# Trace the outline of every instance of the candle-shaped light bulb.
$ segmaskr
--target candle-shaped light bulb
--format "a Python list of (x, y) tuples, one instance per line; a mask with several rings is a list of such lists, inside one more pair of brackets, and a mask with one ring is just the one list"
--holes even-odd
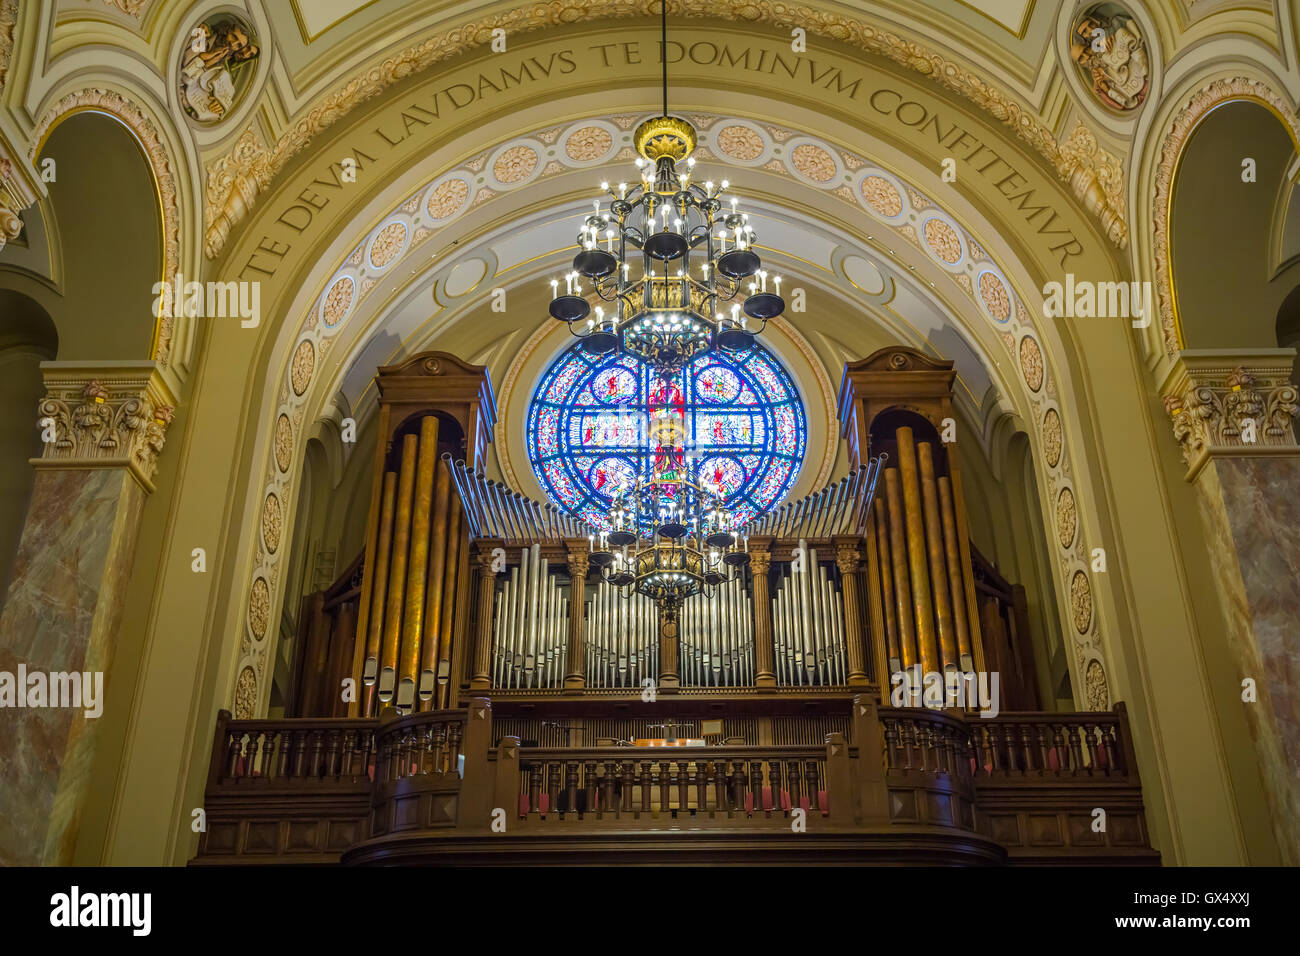
[(641, 169), (644, 163), (644, 159), (639, 157), (635, 161), (635, 166), (639, 169)]
[(766, 291), (767, 272), (764, 270), (760, 270), (758, 274), (760, 279), (761, 285), (761, 291), (765, 293)]
[(733, 215), (736, 213), (738, 200), (735, 196), (730, 199), (731, 210)]
[(703, 278), (707, 283), (709, 272), (710, 266), (708, 262), (703, 262), (702, 265)]
[(603, 324), (603, 311), (602, 307), (598, 306), (595, 308), (596, 316), (596, 321), (598, 325)]
[(739, 304), (733, 304), (732, 309), (732, 322), (738, 324), (739, 320), (738, 316), (740, 308)]
[(756, 291), (757, 291), (758, 287), (757, 283), (751, 282), (748, 286), (749, 291), (752, 296)]
[(613, 247), (614, 229), (606, 229), (607, 247), (607, 251), (612, 254)]
[(688, 167), (693, 169), (696, 162), (695, 157), (690, 157), (687, 162)]
[(715, 184), (711, 181), (706, 181), (705, 185), (706, 189), (709, 193), (712, 193)]
[(724, 179), (721, 183), (721, 189), (726, 190), (729, 186), (729, 182)]
[(589, 534), (589, 551), (594, 552), (594, 535)]
[(680, 218), (674, 218), (673, 222), (674, 232), (680, 234), (682, 222)]
[(719, 233), (717, 237), (720, 243), (720, 254), (726, 254), (726, 245), (727, 235), (725, 231)]
[(734, 231), (735, 235), (735, 242), (737, 249), (744, 249), (745, 247), (742, 236), (742, 231), (740, 226), (736, 226)]
[(605, 181), (601, 181), (600, 188), (604, 191), (609, 191), (609, 183)]
[(619, 190), (620, 198), (621, 199), (625, 198), (627, 188), (627, 184), (624, 182), (620, 182), (618, 185)]
[(781, 276), (774, 276), (775, 293), (779, 296), (780, 294), (780, 290)]
[(558, 294), (558, 280), (551, 278), (550, 283), (552, 290), (552, 299), (556, 298)]
[(629, 276), (630, 264), (624, 261), (623, 266), (624, 280), (625, 282), (629, 281)]

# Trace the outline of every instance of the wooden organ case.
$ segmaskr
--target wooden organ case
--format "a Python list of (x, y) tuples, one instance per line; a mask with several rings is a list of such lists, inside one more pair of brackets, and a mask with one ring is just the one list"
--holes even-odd
[[(952, 415), (953, 365), (895, 346), (845, 366), (838, 403), (848, 474), (746, 526), (749, 566), (741, 578), (670, 610), (616, 594), (591, 565), (587, 527), (549, 504), (532, 500), (483, 474), (496, 411), (486, 370), (434, 351), (378, 371), (379, 429), (365, 551), (331, 587), (306, 598), (287, 718), (237, 721), (219, 713), (205, 803), (211, 815), (195, 863), (300, 862), (651, 862), (786, 861), (995, 863), (1160, 862), (1149, 846), (1132, 740), (1122, 703), (1109, 713), (1037, 712), (1023, 598), (970, 544), (958, 462), (944, 441)], [(1000, 714), (893, 700), (891, 674), (989, 670), (1003, 674)], [(792, 835), (790, 818), (804, 812), (824, 840)], [(361, 691), (343, 714), (337, 687), (348, 673)], [(1092, 807), (1107, 805), (1112, 826), (1100, 836), (1091, 828)]]
[[(557, 745), (658, 737), (653, 725), (668, 724), (690, 737), (704, 720), (722, 719), (722, 738), (753, 743), (817, 744), (827, 732), (848, 729), (844, 700), (864, 692), (888, 704), (893, 673), (985, 670), (979, 585), (988, 570), (971, 548), (958, 466), (941, 439), (952, 421), (953, 366), (898, 346), (844, 366), (838, 413), (849, 464), (848, 475), (749, 524), (749, 573), (666, 614), (643, 596), (623, 597), (588, 565), (588, 527), (485, 476), (482, 463), (496, 417), (487, 371), (443, 353), (425, 353), (378, 372), (379, 429), (365, 557), (338, 584), (310, 598), (307, 628), (328, 631), (306, 654), (298, 716), (343, 716), (314, 682), (336, 681), (344, 657), (361, 691), (347, 715), (371, 718), (387, 705), (404, 714), (456, 706), (476, 695), (493, 699), (500, 734)], [(356, 601), (347, 614), (322, 624), (341, 593)], [(1032, 677), (1032, 661), (1018, 660), (1007, 670)]]

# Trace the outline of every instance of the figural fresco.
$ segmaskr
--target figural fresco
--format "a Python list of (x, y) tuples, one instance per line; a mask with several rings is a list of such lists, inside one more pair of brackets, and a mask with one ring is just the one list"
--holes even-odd
[(1117, 3), (1101, 3), (1087, 8), (1076, 20), (1071, 34), (1070, 53), (1084, 82), (1104, 105), (1118, 111), (1129, 111), (1137, 108), (1144, 101), (1149, 87), (1150, 71), (1146, 45), (1136, 20)]
[(254, 33), (248, 24), (237, 16), (222, 13), (210, 16), (193, 29), (182, 54), (178, 80), (181, 102), (188, 116), (199, 123), (212, 124), (220, 121), (230, 114), (251, 84), (259, 51)]

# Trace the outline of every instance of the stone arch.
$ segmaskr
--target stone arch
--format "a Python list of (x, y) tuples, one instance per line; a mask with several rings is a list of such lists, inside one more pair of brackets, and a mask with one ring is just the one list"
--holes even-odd
[[(309, 277), (296, 284), (297, 293), (282, 315), (303, 317), (289, 329), (272, 330), (263, 340), (269, 376), (268, 394), (275, 414), (250, 428), (265, 444), (254, 460), (266, 462), (267, 481), (295, 481), (295, 436), (327, 398), (303, 369), (337, 347), (333, 331), (351, 321), (367, 291), (383, 288), (381, 275), (367, 273), (368, 268), (395, 269), (433, 235), (412, 217), (429, 202), (439, 183), (453, 182), (456, 167), (439, 166), (433, 178), (405, 183), (385, 207), (372, 202), (357, 218), (369, 224), (357, 239), (333, 232), (328, 239), (328, 255), (317, 256)], [(967, 282), (965, 310), (1001, 327), (984, 330), (984, 338), (998, 346), (1009, 368), (1002, 373), (1015, 383), (1017, 411), (1044, 461), (1042, 500), (1056, 502), (1061, 484), (1074, 481), (1074, 455), (1062, 455), (1067, 429), (1055, 378), (1070, 366), (1058, 354), (1065, 345), (1057, 335), (1037, 329), (1032, 316), (1042, 310), (1036, 293), (1035, 270), (1020, 263), (1001, 265), (998, 260), (1014, 256), (1006, 242), (994, 242), (997, 226), (984, 217), (978, 238), (961, 224), (979, 214), (966, 208), (959, 217), (950, 215), (917, 188), (899, 180), (898, 202), (940, 212), (960, 248), (978, 250), (983, 267)], [(1072, 659), (1082, 672), (1102, 667), (1102, 634), (1086, 572), (1086, 533), (1081, 531), (1056, 555), (1063, 570), (1056, 583), (1062, 606), (1069, 608), (1075, 642)], [(260, 550), (241, 563), (248, 576), (238, 589), (247, 595), (234, 624), (242, 633), (242, 652), (233, 672), (254, 674), (241, 685), (257, 689), (257, 660), (265, 658), (266, 623), (276, 615), (275, 567)], [(501, 138), (466, 152), (478, 170), (531, 131), (518, 127), (513, 138)], [(900, 230), (897, 241), (921, 252), (946, 249), (950, 243), (914, 229), (910, 239)], [(529, 168), (528, 183), (546, 172), (539, 161)], [(475, 198), (468, 194), (458, 199), (466, 209), (474, 206)], [(1000, 245), (997, 256), (987, 251)]]
[(1178, 322), (1177, 303), (1170, 252), (1170, 211), (1178, 165), (1194, 129), (1217, 107), (1235, 101), (1255, 102), (1273, 113), (1296, 145), (1300, 149), (1300, 121), (1291, 105), (1262, 80), (1242, 75), (1202, 81), (1178, 99), (1184, 105), (1165, 123), (1154, 179), (1154, 193), (1152, 205), (1153, 242), (1156, 294), (1160, 313), (1162, 341), (1166, 355), (1172, 355), (1185, 346)]
[[(182, 271), (180, 208), (176, 181), (170, 157), (153, 118), (134, 100), (115, 90), (104, 88), (84, 88), (64, 96), (45, 110), (32, 133), (29, 159), (34, 161), (51, 132), (69, 116), (86, 111), (94, 111), (110, 116), (122, 124), (136, 140), (144, 154), (157, 190), (162, 224), (162, 243), (163, 255), (161, 279), (166, 280)], [(163, 294), (166, 298), (150, 353), (163, 367), (169, 364), (175, 328), (170, 306), (170, 286), (165, 286)]]

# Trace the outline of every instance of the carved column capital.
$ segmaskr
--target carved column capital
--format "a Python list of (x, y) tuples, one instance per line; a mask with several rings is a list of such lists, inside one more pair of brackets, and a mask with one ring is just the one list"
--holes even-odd
[(843, 542), (836, 545), (836, 559), (838, 570), (844, 575), (856, 573), (860, 567), (861, 557), (858, 546), (854, 543)]
[(42, 362), (47, 395), (38, 405), (37, 425), (44, 441), (42, 455), (35, 466), (66, 469), (114, 467), (127, 467), (146, 490), (151, 492), (158, 456), (164, 446), (166, 431), (174, 416), (175, 400), (154, 362), (124, 362), (90, 365), (60, 362)]
[(1299, 451), (1292, 422), (1297, 412), (1297, 390), (1290, 379), (1296, 354), (1294, 349), (1267, 350), (1186, 350), (1181, 353), (1161, 389), (1164, 405), (1188, 469), (1187, 480), (1193, 480), (1210, 457), (1229, 457)]
[(770, 552), (753, 550), (749, 552), (750, 556), (750, 565), (751, 571), (755, 574), (766, 574), (770, 570), (771, 560), (771, 556)]
[(587, 577), (589, 566), (589, 553), (581, 550), (570, 550), (567, 554), (567, 564), (569, 573), (572, 579), (583, 580)]

